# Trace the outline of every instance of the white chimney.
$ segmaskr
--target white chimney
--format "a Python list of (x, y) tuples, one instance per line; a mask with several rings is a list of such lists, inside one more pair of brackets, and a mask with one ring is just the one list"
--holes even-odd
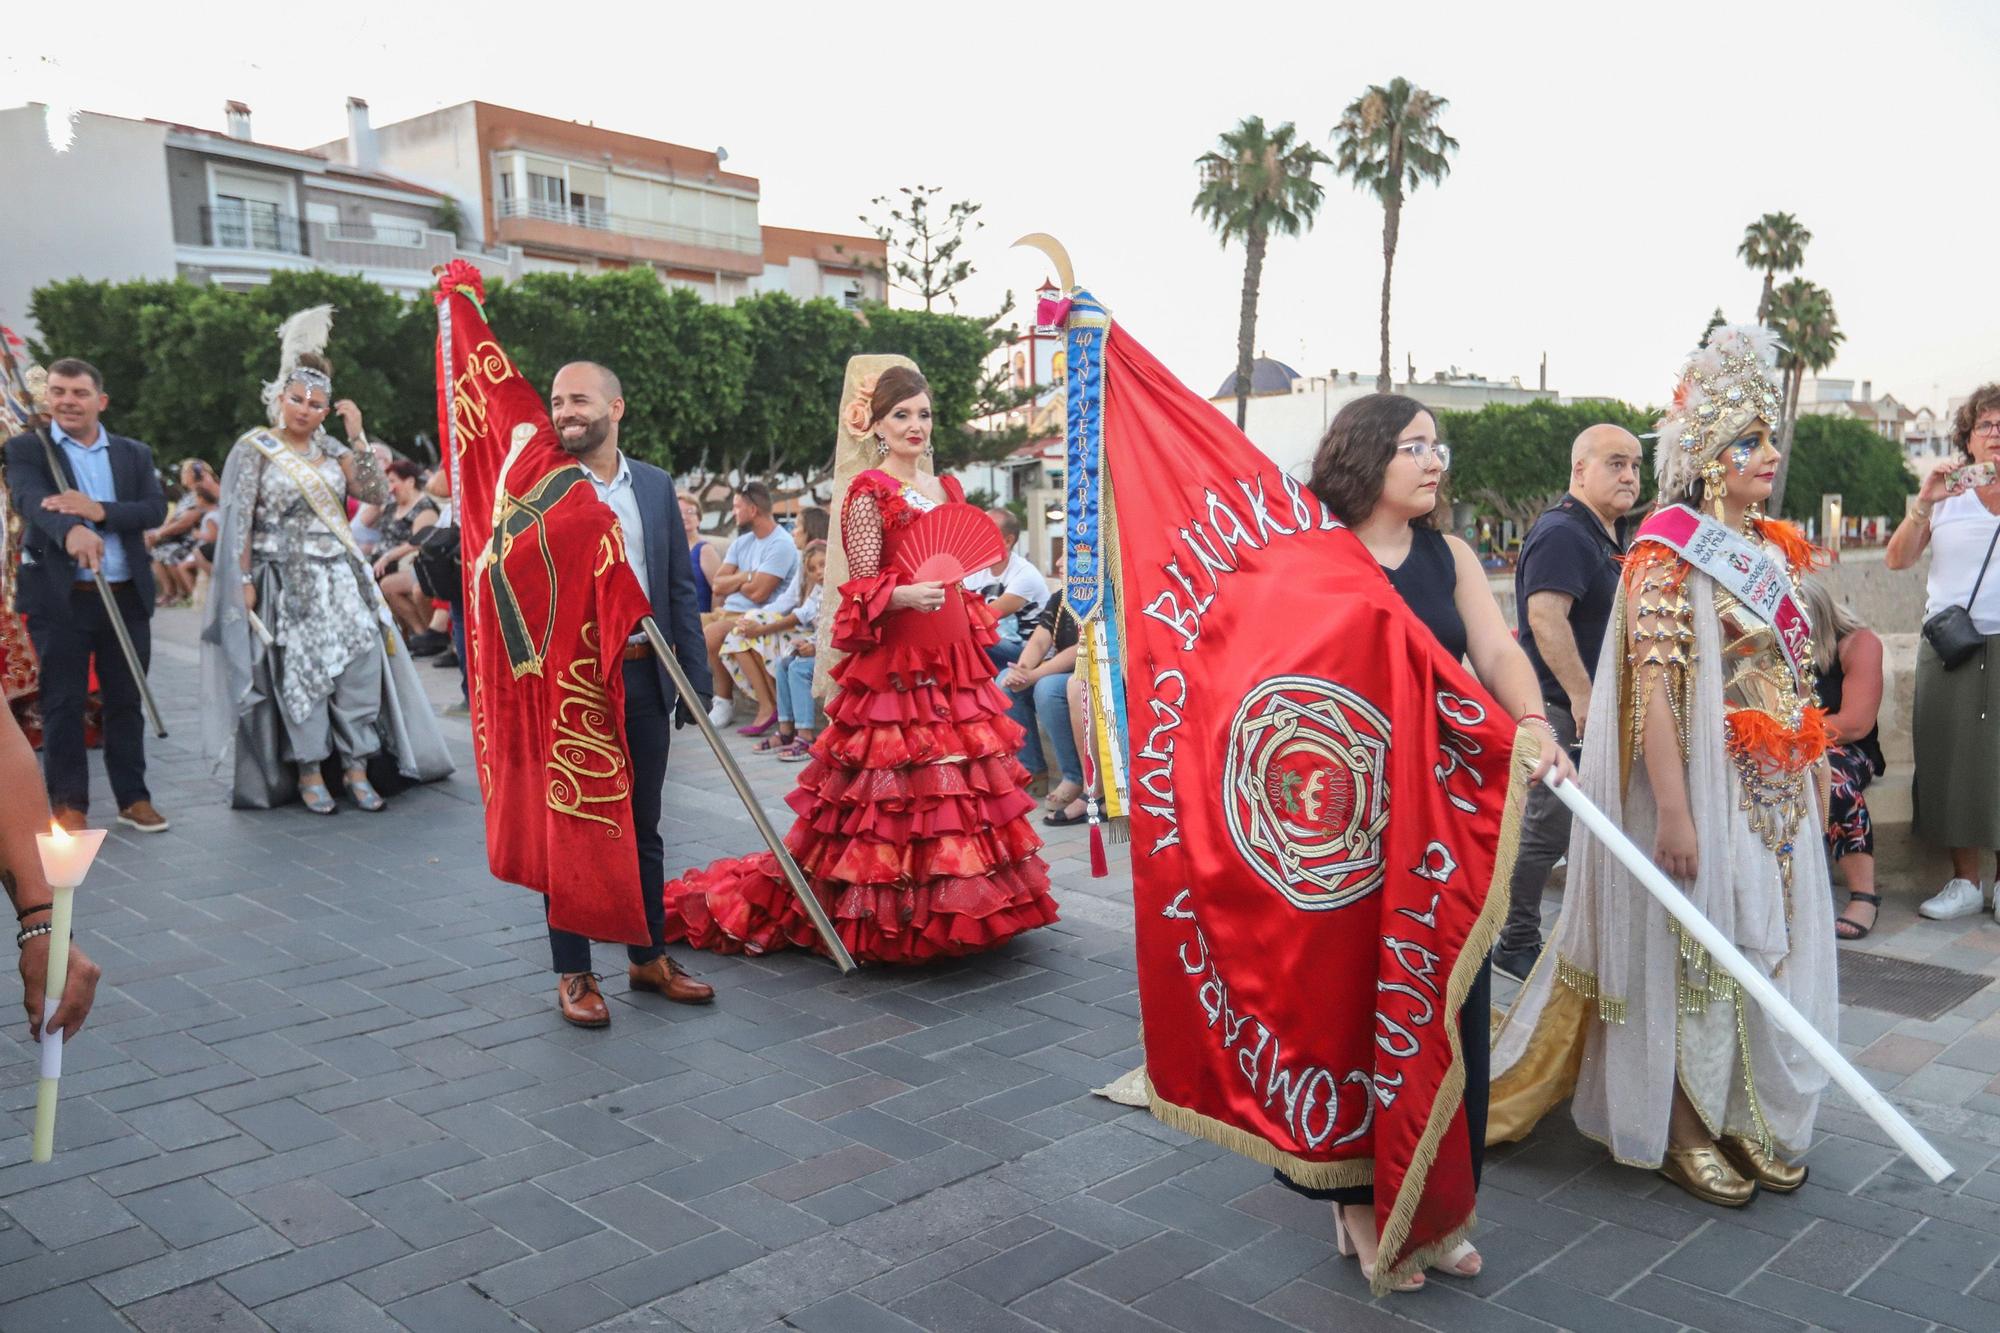
[(241, 101), (231, 100), (225, 102), (225, 124), (229, 137), (241, 141), (251, 141), (251, 112), (249, 107)]
[(1860, 401), (1864, 403), (1872, 403), (1873, 399), (1872, 394), (1872, 381), (1863, 380), (1861, 387)]
[(375, 139), (371, 124), (368, 103), (362, 98), (349, 96), (346, 101), (348, 125), (347, 146), (348, 162), (359, 170), (375, 170), (378, 165)]

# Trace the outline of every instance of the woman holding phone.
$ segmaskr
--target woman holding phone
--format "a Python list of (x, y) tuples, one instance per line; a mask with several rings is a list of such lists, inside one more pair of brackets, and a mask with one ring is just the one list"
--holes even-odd
[(1977, 389), (1958, 410), (1952, 435), (1959, 457), (1940, 462), (1924, 480), (1911, 509), (1890, 539), (1884, 559), (1892, 571), (1911, 567), (1926, 548), (1931, 549), (1925, 620), (1953, 606), (1964, 606), (1987, 643), (1972, 659), (1949, 671), (1927, 641), (1919, 644), (1914, 709), (1914, 828), (1919, 836), (1950, 848), (1952, 880), (1918, 908), (1930, 919), (1954, 919), (1989, 909), (1988, 864), (2000, 880), (2000, 856), (1987, 859), (2000, 845), (2000, 659), (2000, 566), (1994, 548), (2000, 537), (2000, 484), (1994, 463), (2000, 455), (2000, 382)]

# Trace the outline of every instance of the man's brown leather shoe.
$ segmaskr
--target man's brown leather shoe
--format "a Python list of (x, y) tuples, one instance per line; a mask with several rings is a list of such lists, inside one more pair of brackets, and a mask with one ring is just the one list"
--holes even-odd
[(52, 817), (56, 823), (68, 833), (75, 834), (84, 831), (87, 827), (87, 816), (83, 811), (68, 807), (58, 806), (52, 809)]
[(593, 974), (589, 973), (562, 974), (559, 981), (559, 1007), (562, 1017), (573, 1025), (589, 1028), (600, 1028), (610, 1025), (610, 1015)]
[(169, 827), (167, 819), (161, 815), (149, 800), (142, 799), (121, 809), (118, 822), (143, 833), (158, 833), (167, 831)]
[(712, 1002), (715, 994), (713, 987), (698, 981), (669, 957), (663, 955), (646, 963), (632, 965), (627, 969), (631, 989), (659, 993), (670, 1001), (686, 1004), (706, 1004)]

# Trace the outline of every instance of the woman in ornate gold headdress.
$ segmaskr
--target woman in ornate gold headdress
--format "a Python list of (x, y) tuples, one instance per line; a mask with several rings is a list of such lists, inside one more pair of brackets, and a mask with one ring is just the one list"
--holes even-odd
[[(1776, 340), (1765, 328), (1721, 327), (1687, 365), (1661, 430), (1655, 461), (1662, 504), (1637, 535), (1594, 682), (1591, 716), (1616, 722), (1589, 730), (1580, 786), (1656, 860), (1704, 914), (1820, 1031), (1833, 1036), (1837, 1007), (1832, 919), (1822, 833), (1827, 730), (1812, 691), (1810, 630), (1797, 590), (1816, 553), (1794, 526), (1760, 516), (1780, 460), (1770, 438), (1781, 398), (1771, 370)], [(1825, 1075), (1579, 824), (1569, 845), (1569, 885), (1552, 941), (1495, 1037), (1489, 1143), (1518, 1138), (1572, 1090), (1575, 1123), (1625, 1164), (1656, 1169), (1700, 1200), (1739, 1207), (1761, 1189), (1787, 1193), (1803, 1184), (1806, 1169), (1790, 1162), (1807, 1148)]]

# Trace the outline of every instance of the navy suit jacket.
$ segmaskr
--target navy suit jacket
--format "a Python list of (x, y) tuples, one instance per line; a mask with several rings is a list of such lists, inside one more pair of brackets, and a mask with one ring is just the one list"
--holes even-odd
[[(63, 478), (52, 476), (42, 437), (31, 431), (14, 437), (5, 444), (6, 477), (14, 508), (24, 521), (23, 556), (16, 589), (17, 609), (26, 614), (67, 618), (78, 567), (64, 545), (69, 530), (86, 520), (42, 509), (43, 499), (69, 488)], [(106, 433), (116, 499), (104, 502), (106, 517), (97, 527), (106, 542), (122, 542), (131, 572), (131, 583), (148, 618), (154, 611), (156, 589), (144, 533), (165, 522), (167, 507), (150, 448), (142, 442)]]
[[(635, 495), (642, 517), (647, 584), (654, 618), (664, 638), (671, 645), (690, 684), (703, 698), (691, 702), (691, 707), (705, 707), (714, 691), (693, 581), (689, 545), (684, 534), (675, 485), (669, 472), (629, 456)], [(653, 663), (670, 711), (678, 694), (664, 667)]]

